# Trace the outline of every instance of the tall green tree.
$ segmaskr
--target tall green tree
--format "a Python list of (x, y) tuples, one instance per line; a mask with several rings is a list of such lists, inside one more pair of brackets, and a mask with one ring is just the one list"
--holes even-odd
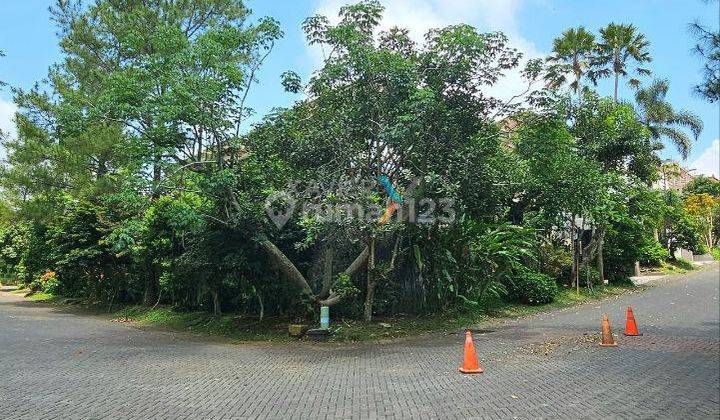
[(653, 139), (658, 141), (664, 138), (669, 138), (685, 160), (692, 146), (692, 140), (682, 128), (690, 130), (694, 139), (697, 139), (703, 128), (702, 120), (696, 115), (688, 111), (682, 110), (675, 110), (666, 98), (670, 83), (666, 80), (654, 80), (649, 86), (641, 88), (635, 93), (635, 99), (641, 119), (650, 132)]
[[(703, 25), (697, 21), (690, 24), (690, 31), (695, 37), (696, 42), (692, 51), (704, 60), (702, 70), (703, 80), (693, 88), (696, 93), (707, 100), (712, 103), (720, 99), (720, 28), (714, 28)], [(707, 3), (713, 4), (718, 2), (718, 0), (703, 0)]]
[[(572, 106), (570, 113), (571, 126), (570, 130), (577, 140), (579, 153), (600, 163), (606, 176), (617, 181), (618, 176), (624, 178), (627, 184), (639, 183), (648, 184), (655, 179), (660, 161), (656, 154), (656, 149), (650, 140), (649, 130), (637, 119), (637, 114), (631, 105), (606, 98), (601, 98), (592, 92), (586, 92), (582, 102)], [(598, 259), (598, 268), (602, 279), (604, 270), (603, 255), (603, 242), (606, 229), (612, 221), (612, 205), (620, 200), (608, 200), (604, 205), (606, 210), (598, 213), (596, 236)]]
[(693, 49), (694, 52), (705, 61), (702, 70), (703, 81), (694, 87), (696, 93), (707, 100), (712, 103), (720, 100), (720, 29), (712, 29), (695, 22), (690, 25), (691, 31), (695, 37), (697, 42)]
[(576, 28), (571, 28), (563, 32), (560, 37), (554, 39), (552, 54), (547, 60), (551, 65), (550, 70), (545, 78), (556, 87), (567, 82), (567, 74), (570, 73), (574, 76), (570, 83), (570, 88), (577, 94), (581, 89), (581, 81), (590, 66), (592, 58), (596, 50), (595, 37), (592, 33), (588, 32), (583, 26)]
[(641, 66), (652, 61), (649, 49), (650, 43), (643, 34), (639, 33), (634, 25), (610, 23), (605, 27), (600, 29), (600, 39), (598, 45), (598, 53), (593, 64), (594, 68), (591, 74), (593, 80), (612, 76), (614, 80), (614, 98), (617, 102), (620, 77), (630, 76), (628, 83), (632, 88), (640, 86), (640, 80), (635, 75), (645, 76), (650, 74), (652, 70)]
[[(18, 197), (29, 197), (52, 208), (51, 200), (41, 199), (41, 192), (68, 195), (77, 200), (102, 198), (104, 194), (126, 193), (140, 204), (115, 223), (143, 222), (145, 213), (162, 196), (176, 194), (187, 189), (185, 173), (192, 172), (226, 180), (224, 190), (204, 198), (215, 200), (217, 212), (226, 219), (231, 207), (240, 206), (232, 188), (233, 180), (226, 170), (240, 159), (238, 130), (250, 110), (245, 103), (249, 89), (256, 81), (256, 73), (282, 33), (276, 21), (266, 18), (252, 23), (249, 11), (240, 0), (205, 0), (97, 1), (87, 7), (82, 7), (78, 1), (58, 1), (51, 11), (58, 26), (63, 61), (51, 69), (47, 94), (39, 89), (19, 92), (16, 99), (20, 108), (18, 141), (8, 148)], [(157, 302), (163, 262), (153, 247), (145, 247), (145, 303)], [(80, 180), (112, 182), (113, 188), (101, 190), (84, 188)]]
[[(309, 98), (271, 120), (252, 137), (259, 142), (252, 147), (269, 155), (284, 153), (296, 176), (306, 174), (317, 179), (335, 179), (342, 174), (374, 184), (370, 191), (321, 198), (350, 204), (373, 202), (385, 207), (388, 196), (373, 180), (386, 175), (408, 200), (421, 193), (423, 198), (454, 199), (474, 217), (489, 217), (501, 201), (495, 195), (500, 171), (493, 167), (499, 151), (498, 128), (491, 118), (503, 109), (503, 102), (486, 95), (486, 88), (497, 82), (503, 72), (518, 65), (519, 54), (507, 46), (507, 39), (502, 33), (480, 33), (469, 25), (455, 25), (430, 31), (423, 45), (416, 45), (402, 28), (393, 28), (380, 34), (376, 31), (383, 9), (377, 1), (367, 1), (341, 8), (339, 24), (333, 26), (325, 16), (310, 17), (303, 25), (310, 43), (322, 45), (327, 54), (322, 68), (313, 75), (308, 85)], [(337, 304), (343, 297), (338, 284), (354, 276), (366, 280), (359, 284), (365, 292), (363, 313), (366, 320), (372, 319), (374, 295), (396, 260), (393, 256), (407, 248), (399, 246), (408, 235), (409, 226), (402, 223), (382, 225), (375, 220), (342, 222), (313, 219), (303, 221), (309, 232), (318, 232), (313, 245), (335, 246), (335, 238), (344, 241), (344, 248), (358, 250), (354, 258), (345, 261), (339, 274), (326, 275), (318, 282), (307, 276), (268, 239), (261, 242), (277, 268), (320, 304)], [(436, 222), (426, 235), (438, 234), (443, 228)], [(417, 177), (423, 181), (413, 190), (410, 186)], [(320, 289), (311, 286), (321, 282)]]

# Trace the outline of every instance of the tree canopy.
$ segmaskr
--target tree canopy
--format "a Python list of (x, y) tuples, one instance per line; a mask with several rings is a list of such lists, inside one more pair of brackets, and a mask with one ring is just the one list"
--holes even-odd
[[(0, 211), (0, 271), (35, 289), (100, 301), (170, 305), (177, 309), (302, 319), (314, 317), (319, 306), (333, 306), (334, 314), (371, 320), (375, 315), (482, 310), (503, 299), (543, 304), (552, 300), (559, 284), (592, 287), (626, 279), (635, 261), (657, 265), (679, 246), (697, 247), (701, 235), (711, 247), (716, 237), (699, 218), (708, 221), (704, 196), (712, 188), (697, 180), (689, 197), (666, 196), (648, 187), (659, 177), (658, 139), (667, 136), (685, 153), (692, 139), (676, 127), (688, 127), (695, 139), (703, 126), (692, 114), (676, 110), (666, 101), (667, 82), (642, 83), (635, 77), (636, 105), (617, 100), (619, 78), (649, 74), (648, 40), (632, 25), (611, 23), (596, 37), (583, 27), (567, 30), (555, 42), (552, 57), (526, 61), (502, 32), (482, 32), (464, 23), (429, 30), (420, 44), (403, 28), (379, 29), (384, 7), (372, 0), (346, 5), (333, 22), (326, 16), (310, 16), (301, 25), (309, 44), (323, 47), (323, 63), (305, 80), (289, 69), (279, 81), (288, 92), (303, 94), (291, 107), (275, 109), (251, 127), (246, 123), (253, 106), (248, 100), (259, 70), (284, 32), (273, 18), (255, 18), (240, 0), (95, 1), (87, 5), (61, 0), (52, 10), (63, 58), (49, 72), (47, 83), (28, 90), (16, 89), (18, 137), (4, 141), (9, 155), (1, 177), (3, 199)], [(528, 87), (507, 101), (488, 92), (510, 71), (520, 71)], [(613, 74), (616, 97), (601, 97), (590, 83)]]

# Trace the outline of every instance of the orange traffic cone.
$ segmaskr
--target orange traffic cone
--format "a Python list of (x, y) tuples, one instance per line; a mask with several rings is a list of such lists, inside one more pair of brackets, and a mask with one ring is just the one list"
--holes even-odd
[(482, 366), (478, 363), (477, 355), (475, 351), (471, 333), (472, 332), (468, 330), (466, 333), (466, 337), (464, 347), (464, 360), (462, 365), (459, 369), (460, 372), (468, 374), (473, 373), (482, 373), (484, 370)]
[(633, 312), (632, 307), (628, 307), (627, 310), (626, 323), (624, 335), (629, 336), (638, 336), (643, 335), (638, 332), (637, 325), (634, 316)]
[(618, 346), (614, 339), (612, 333), (608, 316), (607, 314), (604, 314), (602, 320), (602, 340), (599, 346), (608, 347), (613, 347)]

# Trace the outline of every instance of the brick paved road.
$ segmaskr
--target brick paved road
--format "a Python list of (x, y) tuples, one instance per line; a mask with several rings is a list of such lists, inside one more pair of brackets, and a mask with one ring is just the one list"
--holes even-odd
[[(336, 345), (287, 344), (277, 345), (257, 344), (235, 345), (189, 341), (174, 334), (143, 331), (97, 318), (67, 314), (0, 293), (0, 418), (377, 418), (381, 417), (430, 418), (719, 418), (719, 331), (718, 267), (678, 278), (643, 292), (557, 312), (491, 325), (492, 332), (476, 336), (477, 347), (487, 371), (483, 375), (465, 376), (456, 372), (461, 355), (463, 333), (425, 336), (387, 344)], [(620, 347), (603, 349), (596, 345), (601, 312), (609, 312)], [(643, 337), (634, 338), (619, 337), (627, 304), (633, 305)]]

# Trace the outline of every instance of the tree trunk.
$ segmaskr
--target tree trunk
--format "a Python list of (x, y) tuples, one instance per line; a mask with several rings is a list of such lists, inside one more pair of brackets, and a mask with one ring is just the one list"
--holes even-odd
[(576, 93), (578, 97), (579, 104), (582, 104), (582, 90), (581, 81), (582, 75), (580, 65), (577, 61), (574, 65), (574, 72), (576, 80), (575, 79), (576, 85)]
[[(155, 305), (158, 301), (159, 283), (158, 267), (153, 261), (153, 255), (149, 255), (147, 258), (148, 270), (149, 274), (146, 280), (143, 302), (147, 306)], [(161, 156), (155, 154), (153, 164), (153, 191), (149, 200), (152, 202), (156, 201), (160, 194), (159, 184), (162, 178), (162, 173), (160, 165)]]
[(301, 289), (303, 293), (310, 297), (314, 296), (312, 289), (309, 285), (304, 276), (299, 271), (295, 265), (287, 258), (283, 252), (267, 239), (261, 239), (260, 244), (266, 251), (269, 255), (272, 263), (287, 279), (291, 280), (295, 285)]
[[(351, 277), (368, 261), (369, 252), (369, 248), (367, 245), (356, 258), (343, 272), (344, 275)], [(338, 303), (343, 297), (331, 293), (329, 297), (326, 299), (318, 301), (319, 304), (325, 306), (332, 306)]]
[(581, 260), (582, 240), (578, 239), (576, 248), (578, 251), (576, 252), (577, 256), (576, 258), (577, 262), (576, 264), (575, 279), (576, 293), (579, 297), (580, 291), (579, 282), (580, 278), (581, 264), (580, 266)]
[(148, 275), (146, 279), (144, 292), (143, 303), (146, 306), (151, 306), (156, 304), (158, 300), (158, 296), (159, 284), (156, 265), (153, 263), (151, 257), (148, 266)]
[(708, 218), (708, 229), (707, 242), (708, 252), (712, 252), (712, 248), (714, 243), (713, 232), (714, 227), (713, 224), (713, 218), (711, 213)]
[(372, 310), (376, 285), (375, 268), (375, 239), (374, 237), (370, 239), (368, 260), (367, 267), (367, 285), (366, 296), (364, 306), (364, 320), (369, 323), (372, 319)]
[(318, 296), (322, 299), (327, 297), (333, 284), (332, 279), (333, 270), (334, 254), (334, 247), (330, 245), (327, 245), (324, 255), (323, 268), (323, 276), (322, 289)]
[[(276, 269), (285, 277), (301, 289), (302, 293), (319, 304), (326, 306), (331, 306), (338, 303), (343, 297), (331, 293), (327, 299), (319, 300), (303, 275), (284, 253), (267, 238), (260, 238), (259, 242), (262, 248), (268, 253), (272, 265)], [(369, 253), (367, 245), (363, 250), (343, 273), (349, 276), (353, 275), (366, 263)]]
[(576, 277), (577, 267), (577, 244), (575, 238), (574, 215), (571, 215), (570, 236), (572, 247), (572, 255), (573, 255), (572, 259), (570, 280), (569, 285), (572, 286), (574, 282)]
[(618, 90), (619, 76), (617, 72), (615, 73), (614, 88), (614, 100), (617, 104), (618, 98)]
[(217, 317), (221, 316), (221, 308), (218, 289), (214, 288), (211, 291), (212, 298), (213, 302), (213, 315)]
[(597, 253), (597, 269), (599, 273), (599, 281), (600, 287), (604, 287), (605, 283), (604, 269), (603, 244), (604, 239), (600, 239), (598, 244)]
[(264, 304), (261, 295), (254, 289), (258, 301), (259, 307), (259, 321), (262, 321), (264, 317)]

